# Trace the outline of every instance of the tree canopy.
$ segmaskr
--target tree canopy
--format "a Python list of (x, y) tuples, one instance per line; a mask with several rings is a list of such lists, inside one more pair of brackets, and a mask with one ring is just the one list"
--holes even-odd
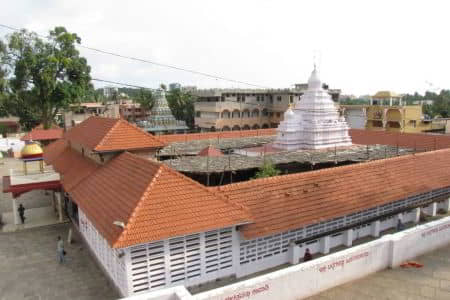
[(57, 27), (49, 32), (48, 40), (43, 40), (34, 33), (24, 30), (14, 33), (7, 37), (6, 54), (1, 65), (11, 71), (8, 80), (8, 85), (6, 105), (8, 112), (19, 117), (21, 124), (28, 129), (40, 122), (45, 129), (50, 128), (59, 110), (67, 107), (73, 103), (80, 102), (88, 91), (92, 91), (90, 69), (85, 58), (80, 56), (76, 46), (82, 40), (74, 33), (70, 33), (63, 27)]
[(442, 117), (446, 118), (450, 117), (450, 90), (443, 89), (438, 93), (427, 91), (423, 96), (417, 93), (411, 94), (405, 94), (404, 99), (408, 104), (412, 104), (414, 101), (429, 100), (433, 100), (433, 104), (423, 104), (423, 113), (433, 118), (436, 117)]
[(168, 104), (174, 116), (178, 120), (184, 120), (189, 128), (194, 128), (194, 120), (195, 108), (194, 110), (195, 97), (189, 93), (184, 92), (179, 89), (174, 89), (167, 93), (167, 97)]

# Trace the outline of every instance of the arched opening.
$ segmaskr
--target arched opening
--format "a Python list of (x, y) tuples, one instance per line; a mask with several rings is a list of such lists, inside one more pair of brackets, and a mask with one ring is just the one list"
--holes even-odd
[(254, 109), (251, 114), (252, 117), (259, 117), (259, 109)]
[(231, 130), (229, 126), (224, 126), (222, 129), (222, 131), (230, 131)]
[(387, 112), (386, 116), (386, 120), (389, 122), (390, 121), (400, 122), (402, 119), (402, 115), (400, 110), (398, 109), (389, 109)]
[(256, 125), (253, 125), (252, 129), (260, 129), (260, 126), (258, 124), (254, 124)]
[(222, 110), (221, 117), (224, 119), (229, 119), (231, 116), (231, 114), (229, 110), (224, 110), (223, 112)]
[(269, 125), (267, 124), (263, 124), (262, 127), (262, 129), (268, 129), (269, 127)]
[(240, 118), (240, 111), (236, 109), (237, 110), (233, 110), (232, 114), (232, 118)]
[(210, 129), (211, 132), (215, 132), (216, 130), (215, 126), (212, 126)]
[(244, 109), (242, 112), (241, 117), (244, 118), (250, 118), (250, 111), (248, 109)]
[(262, 116), (266, 117), (267, 116), (269, 115), (268, 111), (265, 107), (262, 111)]
[(232, 129), (234, 131), (239, 131), (240, 130), (240, 126), (238, 125), (234, 125)]
[(250, 130), (251, 129), (249, 125), (244, 125), (242, 129), (245, 130)]

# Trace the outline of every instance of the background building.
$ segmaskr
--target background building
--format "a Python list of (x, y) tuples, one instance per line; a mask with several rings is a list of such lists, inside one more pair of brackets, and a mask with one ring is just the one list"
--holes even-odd
[[(289, 105), (299, 101), (301, 96), (307, 88), (307, 84), (296, 84), (294, 89), (213, 89), (197, 90), (192, 93), (198, 98), (195, 104), (195, 125), (203, 131), (215, 131), (244, 130), (266, 128), (275, 128), (283, 119), (283, 113), (288, 109)], [(339, 98), (340, 90), (327, 90), (336, 103)]]
[(118, 88), (113, 86), (105, 86), (103, 89), (103, 93), (106, 98), (111, 98), (114, 93), (118, 93)]

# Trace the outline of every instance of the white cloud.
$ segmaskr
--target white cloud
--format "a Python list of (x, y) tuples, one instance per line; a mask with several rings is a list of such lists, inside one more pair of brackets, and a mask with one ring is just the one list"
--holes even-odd
[[(18, 27), (25, 27), (43, 34), (54, 26), (61, 25), (81, 36), (83, 43), (92, 47), (193, 69), (271, 87), (286, 87), (294, 83), (306, 81), (311, 70), (315, 51), (320, 53), (320, 62), (323, 79), (333, 87), (342, 88), (344, 92), (360, 94), (373, 93), (378, 90), (389, 89), (399, 92), (423, 91), (427, 86), (424, 81), (431, 81), (437, 86), (446, 87), (450, 62), (448, 55), (450, 47), (447, 37), (450, 20), (447, 16), (448, 8), (446, 1), (273, 1), (239, 0), (219, 1), (104, 1), (12, 1), (0, 0), (2, 9), (0, 13), (1, 23)], [(224, 87), (237, 85), (198, 76), (82, 50), (92, 68), (93, 75), (111, 80), (155, 87), (162, 82), (179, 82), (183, 84), (195, 84), (201, 87)], [(0, 28), (0, 35), (7, 32)]]

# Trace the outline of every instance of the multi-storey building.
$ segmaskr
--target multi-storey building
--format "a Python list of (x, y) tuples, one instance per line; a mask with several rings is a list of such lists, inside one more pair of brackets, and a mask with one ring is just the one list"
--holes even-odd
[[(275, 128), (283, 119), (283, 114), (290, 105), (298, 101), (306, 89), (307, 85), (303, 84), (296, 84), (294, 89), (215, 89), (199, 90), (192, 92), (198, 98), (195, 104), (195, 125), (203, 131), (214, 131), (243, 130), (265, 128)], [(334, 101), (338, 102), (340, 90), (328, 90)]]

